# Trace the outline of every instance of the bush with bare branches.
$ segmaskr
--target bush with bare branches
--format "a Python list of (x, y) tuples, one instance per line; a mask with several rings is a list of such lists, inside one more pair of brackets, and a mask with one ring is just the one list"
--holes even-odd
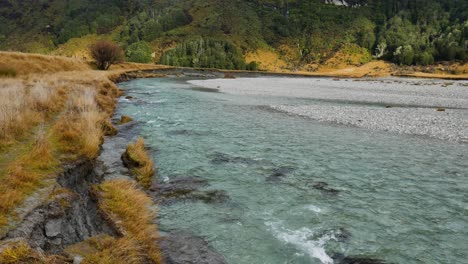
[(98, 69), (103, 70), (108, 70), (111, 65), (116, 63), (122, 60), (123, 56), (123, 50), (116, 44), (110, 41), (99, 41), (90, 46), (90, 50), (91, 54), (97, 65)]

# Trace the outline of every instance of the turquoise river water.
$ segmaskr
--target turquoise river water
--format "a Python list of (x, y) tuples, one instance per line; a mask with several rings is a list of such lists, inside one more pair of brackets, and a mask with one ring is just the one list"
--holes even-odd
[[(400, 135), (322, 123), (269, 110), (268, 105), (294, 102), (302, 99), (232, 95), (194, 88), (183, 78), (162, 78), (158, 79), (140, 79), (119, 84), (134, 100), (120, 100), (119, 114), (126, 114), (137, 120), (140, 132), (150, 147), (159, 171), (160, 181), (188, 176), (202, 177), (210, 182), (209, 190), (223, 190), (229, 197), (228, 201), (219, 203), (183, 202), (161, 205), (159, 213), (160, 230), (167, 231), (178, 229), (188, 230), (206, 239), (215, 250), (224, 255), (228, 262), (234, 264), (335, 263), (333, 259), (337, 254), (377, 258), (389, 263), (468, 263), (468, 156), (467, 145), (420, 137)], [(228, 159), (232, 162), (212, 162), (217, 157)]]

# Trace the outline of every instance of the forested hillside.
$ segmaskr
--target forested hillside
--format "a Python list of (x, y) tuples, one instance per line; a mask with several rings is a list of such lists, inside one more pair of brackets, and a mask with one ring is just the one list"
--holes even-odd
[(374, 57), (406, 65), (425, 65), (440, 61), (466, 61), (468, 57), (468, 0), (347, 0), (331, 1), (323, 0), (106, 0), (0, 0), (0, 49), (33, 52), (49, 53), (61, 47), (84, 46), (87, 42), (77, 40), (106, 38), (117, 42), (125, 49), (128, 60), (140, 62), (154, 61), (178, 66), (217, 67), (232, 69), (257, 69), (257, 62), (245, 61), (246, 55), (259, 50), (269, 51), (275, 54), (291, 68), (312, 64), (322, 63), (339, 52), (362, 54), (357, 63), (363, 63)]

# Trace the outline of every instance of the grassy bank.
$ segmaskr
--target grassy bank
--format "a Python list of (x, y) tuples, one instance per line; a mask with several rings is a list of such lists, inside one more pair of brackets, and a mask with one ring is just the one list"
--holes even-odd
[[(95, 159), (99, 153), (104, 136), (115, 132), (110, 120), (115, 110), (117, 98), (123, 94), (114, 83), (122, 74), (147, 69), (159, 69), (156, 65), (133, 64), (125, 63), (113, 66), (108, 72), (93, 70), (93, 65), (86, 61), (61, 57), (16, 53), (0, 52), (0, 238), (19, 223), (25, 211), (30, 210), (28, 198), (34, 195), (36, 201), (48, 199), (54, 194), (40, 191), (57, 184), (56, 178), (64, 165), (83, 159)], [(133, 256), (127, 263), (136, 263), (132, 258), (148, 258), (153, 263), (160, 263), (157, 247), (148, 245), (149, 238), (153, 241), (157, 236), (157, 229), (149, 223), (154, 216), (150, 199), (131, 182), (104, 183), (96, 189), (101, 200), (100, 206), (104, 214), (109, 215), (109, 219), (122, 224), (123, 236), (119, 238), (95, 239), (97, 247), (95, 252), (87, 257), (90, 263), (109, 263), (92, 260), (101, 257), (109, 260), (119, 260), (123, 253)], [(43, 256), (28, 247), (25, 242), (5, 246), (0, 245), (0, 263), (26, 263), (30, 260), (36, 263), (54, 263), (63, 263), (60, 256)], [(137, 215), (126, 211), (130, 206), (118, 197), (122, 194), (133, 197), (131, 206), (137, 206), (139, 210)], [(140, 227), (142, 231), (147, 232), (146, 237), (126, 222), (143, 226), (148, 223), (148, 228)], [(127, 247), (128, 251), (120, 251), (118, 247)]]

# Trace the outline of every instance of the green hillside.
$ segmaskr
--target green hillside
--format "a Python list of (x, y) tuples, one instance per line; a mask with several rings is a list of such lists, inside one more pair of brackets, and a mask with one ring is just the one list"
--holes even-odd
[(410, 65), (414, 64), (425, 65), (440, 61), (468, 61), (468, 0), (357, 0), (339, 1), (353, 6), (342, 6), (324, 3), (338, 1), (313, 0), (107, 0), (0, 0), (0, 49), (45, 53), (50, 53), (59, 48), (65, 49), (78, 43), (89, 43), (75, 38), (92, 39), (107, 38), (119, 43), (126, 51), (128, 60), (140, 62), (154, 61), (178, 66), (215, 67), (234, 69), (256, 69), (258, 64), (245, 62), (246, 54), (259, 50), (273, 51), (291, 67), (324, 62), (341, 50), (353, 50), (345, 47), (352, 45), (364, 48), (373, 56), (400, 64)]

